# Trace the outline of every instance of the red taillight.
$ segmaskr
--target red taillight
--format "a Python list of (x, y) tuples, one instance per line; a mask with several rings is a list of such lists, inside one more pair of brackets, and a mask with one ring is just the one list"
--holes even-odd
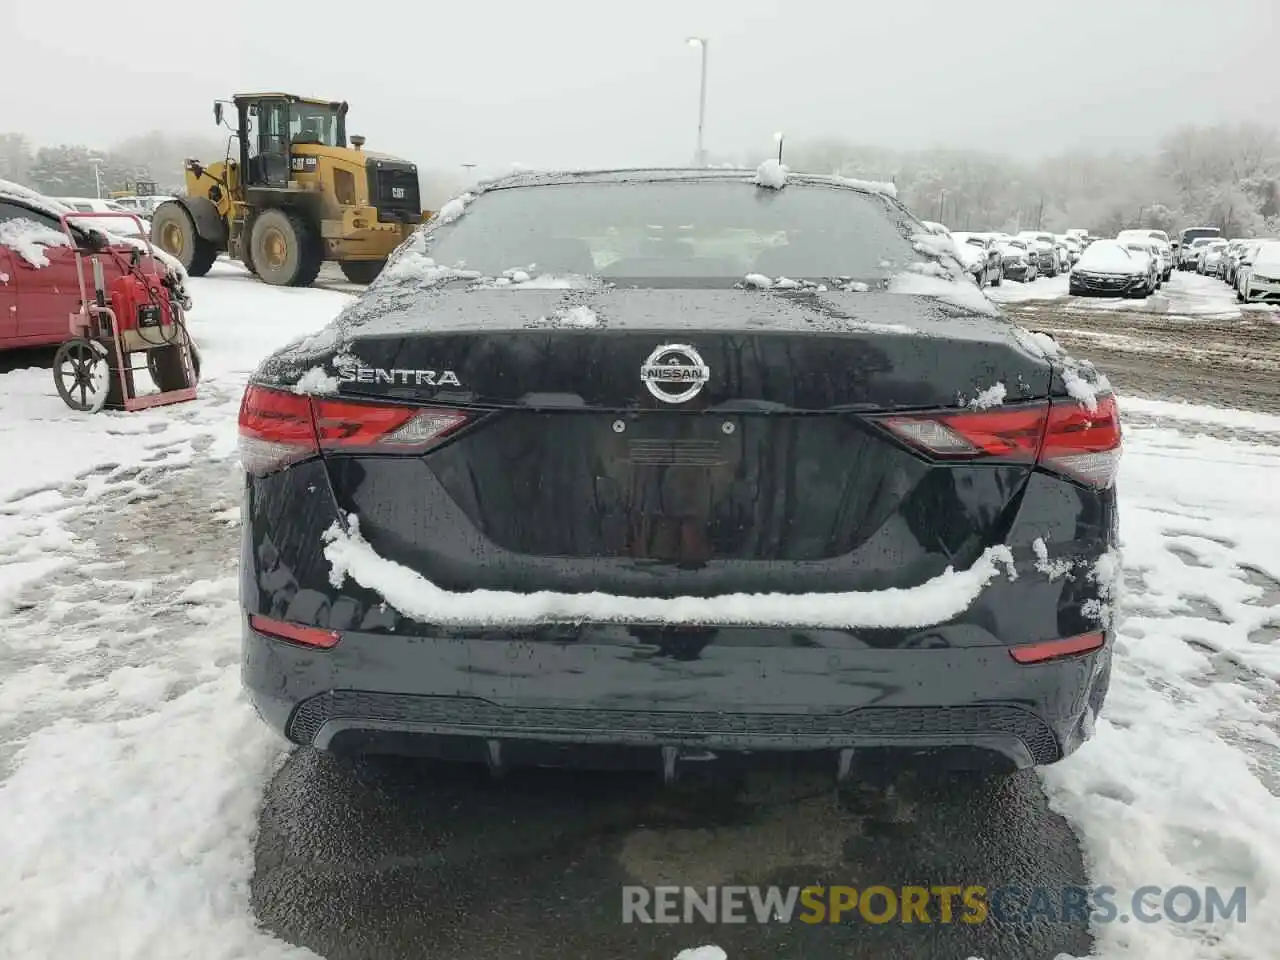
[(876, 419), (900, 438), (936, 458), (946, 460), (968, 460), (991, 459), (1038, 464), (1092, 486), (1109, 487), (1115, 480), (1121, 448), (1121, 433), (1118, 408), (1114, 395), (1099, 396), (1092, 412), (1075, 400), (1006, 407), (992, 410), (890, 416)]
[(1097, 397), (1096, 409), (1090, 411), (1080, 404), (1073, 402), (1053, 404), (1039, 461), (1048, 468), (1062, 472), (1095, 487), (1110, 487), (1114, 482), (1118, 471), (1121, 451), (1122, 435), (1117, 401), (1113, 393)]
[(257, 632), (270, 637), (306, 646), (324, 649), (332, 648), (340, 641), (340, 635), (337, 631), (311, 626), (282, 621), (253, 614), (249, 618), (250, 627)]
[(452, 409), (412, 407), (321, 399), (314, 401), (315, 420), (320, 447), (325, 450), (404, 452), (423, 450), (438, 443), (467, 422), (467, 415)]
[(421, 453), (445, 439), (468, 421), (468, 415), (456, 410), (370, 402), (327, 399), (251, 385), (245, 392), (239, 416), (241, 461), (247, 471), (260, 476), (325, 451), (384, 453)]
[(1072, 637), (1021, 645), (1010, 648), (1010, 654), (1014, 660), (1020, 664), (1035, 664), (1093, 652), (1103, 647), (1105, 643), (1105, 634), (1097, 632)]
[(904, 439), (938, 457), (966, 459), (988, 457), (1033, 462), (1040, 446), (1049, 412), (1045, 404), (994, 410), (946, 414), (915, 415), (885, 418), (882, 422)]
[(319, 449), (308, 396), (250, 385), (245, 392), (239, 413), (240, 455), (242, 464), (247, 472), (261, 475), (318, 454)]

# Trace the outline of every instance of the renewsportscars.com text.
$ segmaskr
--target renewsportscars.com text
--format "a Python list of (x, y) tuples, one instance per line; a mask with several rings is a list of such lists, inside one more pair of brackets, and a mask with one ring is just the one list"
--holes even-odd
[(1032, 921), (1110, 923), (1187, 923), (1246, 920), (1246, 888), (1141, 886), (1123, 893), (1110, 886), (1052, 888), (1008, 886), (989, 888), (981, 885), (872, 887), (836, 886), (777, 887), (729, 886), (700, 888), (669, 886), (652, 887), (630, 886), (622, 887), (622, 918), (624, 923), (852, 923), (980, 924), (985, 922), (1018, 923)]

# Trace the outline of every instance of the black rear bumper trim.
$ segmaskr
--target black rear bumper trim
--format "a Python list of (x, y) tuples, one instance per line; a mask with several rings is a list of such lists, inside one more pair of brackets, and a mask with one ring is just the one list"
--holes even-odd
[(1008, 703), (937, 707), (863, 707), (840, 713), (772, 714), (506, 706), (471, 697), (447, 697), (340, 690), (316, 695), (300, 703), (288, 721), (287, 734), (296, 743), (327, 749), (335, 737), (349, 731), (394, 732), (425, 735), (643, 746), (676, 744), (728, 750), (776, 749), (813, 750), (852, 747), (973, 745), (989, 747), (1034, 765), (1053, 763), (1062, 757), (1061, 745), (1048, 725), (1029, 710)]

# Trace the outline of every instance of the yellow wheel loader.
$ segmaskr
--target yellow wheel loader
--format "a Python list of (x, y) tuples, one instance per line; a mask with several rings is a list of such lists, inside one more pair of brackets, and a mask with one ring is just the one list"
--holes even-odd
[[(160, 204), (152, 215), (152, 243), (179, 259), (192, 277), (205, 275), (221, 252), (241, 261), (257, 276), (271, 285), (308, 286), (314, 281), (324, 261), (337, 261), (349, 281), (370, 283), (381, 270), (389, 254), (428, 216), (421, 210), (417, 165), (400, 159), (363, 150), (364, 137), (346, 135), (347, 104), (278, 93), (241, 94), (232, 98), (236, 123), (225, 160), (206, 166), (193, 159), (185, 162), (186, 195)], [(223, 100), (214, 104), (215, 123), (223, 123)]]

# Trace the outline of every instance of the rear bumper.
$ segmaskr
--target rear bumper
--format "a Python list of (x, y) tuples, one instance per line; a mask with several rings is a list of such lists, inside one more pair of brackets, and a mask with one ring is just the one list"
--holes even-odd
[(549, 643), (517, 638), (425, 638), (349, 632), (332, 649), (315, 651), (250, 630), (245, 618), (242, 680), (263, 720), (293, 742), (328, 750), (411, 753), (494, 760), (494, 755), (527, 754), (538, 761), (614, 765), (609, 755), (631, 755), (641, 766), (675, 753), (834, 752), (872, 748), (976, 755), (982, 764), (1009, 769), (1056, 762), (1073, 751), (1088, 736), (1109, 684), (1111, 643), (1096, 653), (1041, 665), (1018, 665), (1004, 646), (948, 647), (948, 636), (969, 643), (980, 628), (972, 624), (936, 628), (934, 649), (843, 648), (788, 642), (786, 629), (728, 629), (654, 634), (625, 627), (586, 627), (578, 643)]

